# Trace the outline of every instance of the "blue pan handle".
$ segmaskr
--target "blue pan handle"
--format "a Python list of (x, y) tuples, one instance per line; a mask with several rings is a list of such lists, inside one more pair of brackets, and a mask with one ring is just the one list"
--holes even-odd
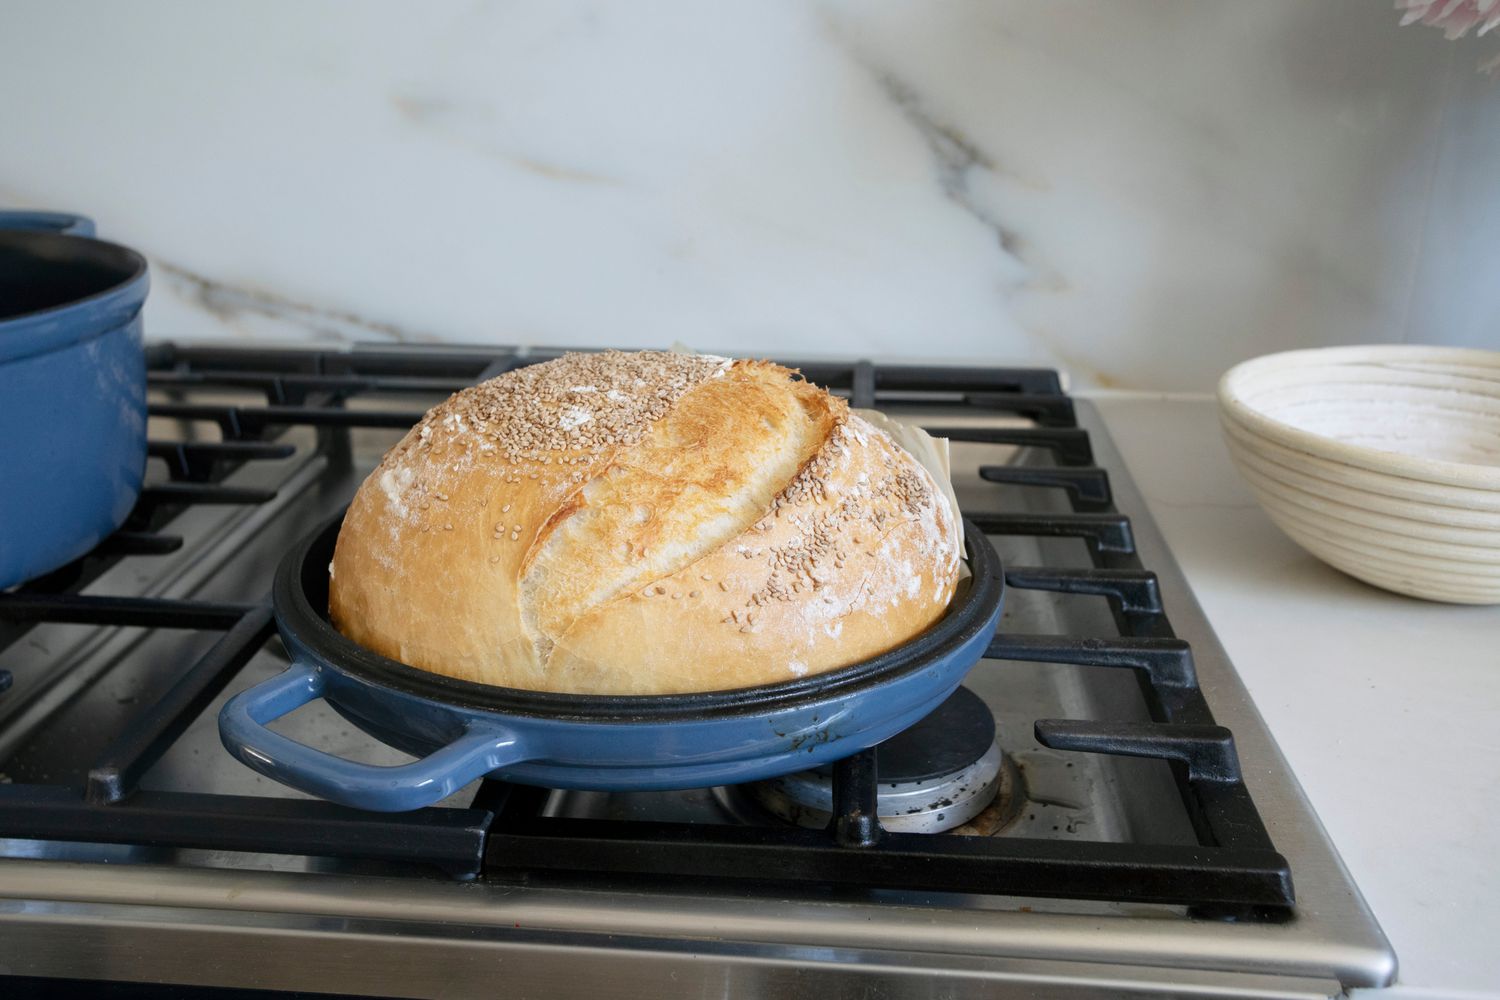
[(493, 770), (531, 757), (516, 734), (496, 725), (470, 723), (456, 740), (420, 760), (397, 766), (380, 766), (351, 761), (308, 746), (268, 729), (265, 725), (322, 696), (325, 683), (323, 673), (309, 665), (294, 663), (288, 670), (235, 696), (222, 709), (219, 722), (222, 743), (237, 759), (258, 772), (297, 789), (343, 805), (375, 811), (405, 811), (431, 805)]

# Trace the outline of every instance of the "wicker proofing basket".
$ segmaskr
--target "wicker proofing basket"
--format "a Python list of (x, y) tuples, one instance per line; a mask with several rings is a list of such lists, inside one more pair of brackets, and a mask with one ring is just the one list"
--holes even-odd
[(1295, 351), (1256, 358), (1231, 369), (1218, 385), (1221, 419), (1231, 455), (1263, 507), (1282, 530), (1309, 552), (1352, 576), (1388, 590), (1437, 601), (1473, 604), (1500, 604), (1500, 352), (1415, 346), (1365, 346)]

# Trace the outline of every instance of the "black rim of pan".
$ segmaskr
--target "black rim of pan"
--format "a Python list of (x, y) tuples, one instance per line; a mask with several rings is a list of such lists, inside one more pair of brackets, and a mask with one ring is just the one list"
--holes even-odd
[(944, 617), (913, 639), (876, 657), (825, 673), (782, 683), (722, 691), (646, 696), (618, 695), (601, 696), (536, 691), (480, 684), (420, 670), (361, 647), (335, 630), (327, 615), (328, 567), (343, 517), (341, 513), (296, 544), (279, 565), (272, 594), (277, 621), (285, 638), (308, 649), (320, 665), (404, 694), (447, 705), (511, 715), (602, 721), (684, 720), (759, 713), (830, 698), (851, 696), (923, 669), (972, 640), (998, 612), (1004, 593), (1003, 570), (999, 555), (976, 526), (965, 519), (971, 577), (961, 584)]

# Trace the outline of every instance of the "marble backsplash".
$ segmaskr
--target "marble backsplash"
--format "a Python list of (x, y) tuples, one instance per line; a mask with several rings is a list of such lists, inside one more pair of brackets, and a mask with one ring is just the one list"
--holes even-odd
[(154, 338), (321, 342), (382, 340), (695, 347), (729, 353), (1007, 361), (1062, 366), (1081, 384), (1201, 391), (1237, 359), (1300, 345), (1418, 341), (1500, 347), (1500, 86), (1474, 73), (1485, 46), (1397, 25), (1390, 3), (1360, 0), (1169, 0), (941, 2), (541, 3), (98, 3), (10, 3), (0, 9), (0, 205), (70, 209), (96, 216), (101, 234), (144, 250), (154, 265), (147, 331)]

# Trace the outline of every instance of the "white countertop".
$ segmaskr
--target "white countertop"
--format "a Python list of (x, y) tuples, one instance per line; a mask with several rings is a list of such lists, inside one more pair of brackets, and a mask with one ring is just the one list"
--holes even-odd
[(1500, 609), (1434, 604), (1387, 593), (1345, 576), (1302, 551), (1270, 522), (1236, 473), (1221, 442), (1216, 405), (1208, 396), (1101, 394), (1092, 397), (1193, 590), (1330, 835), (1396, 950), (1400, 966), (1398, 986), (1379, 998), (1500, 996), (1500, 855), (1491, 844), (1491, 831), (1500, 828)]

